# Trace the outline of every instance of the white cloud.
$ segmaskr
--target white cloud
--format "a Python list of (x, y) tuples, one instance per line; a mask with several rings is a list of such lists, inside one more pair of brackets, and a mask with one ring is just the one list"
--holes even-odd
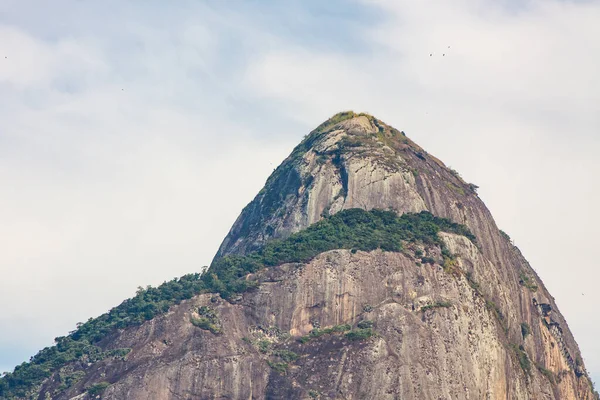
[[(143, 50), (126, 60), (126, 68), (100, 42), (71, 40), (54, 43), (43, 41), (17, 29), (0, 26), (0, 39), (9, 57), (0, 66), (0, 83), (6, 90), (0, 101), (5, 106), (0, 112), (0, 182), (0, 240), (4, 251), (0, 252), (0, 303), (9, 304), (0, 316), (0, 352), (11, 358), (2, 363), (19, 362), (10, 348), (30, 349), (31, 354), (74, 327), (74, 323), (102, 313), (134, 293), (138, 285), (154, 284), (198, 270), (207, 265), (242, 207), (259, 191), (276, 160), (284, 158), (290, 147), (284, 139), (266, 143), (234, 119), (223, 118), (219, 93), (193, 91), (199, 80), (186, 72), (214, 69), (216, 44), (201, 26), (184, 26), (169, 39), (158, 43), (154, 35), (138, 36)], [(64, 83), (77, 86), (77, 91), (65, 91), (57, 82), (68, 76)], [(140, 75), (124, 79), (118, 73), (132, 74), (139, 65)], [(195, 94), (195, 103), (179, 100)], [(201, 84), (211, 85), (210, 73)]]
[(90, 75), (106, 74), (108, 68), (101, 56), (93, 49), (73, 39), (65, 39), (53, 44), (44, 43), (14, 27), (4, 25), (0, 25), (0, 38), (2, 38), (2, 52), (0, 60), (0, 85), (10, 85), (20, 89), (46, 89), (53, 85), (62, 84), (61, 80), (77, 81), (81, 84), (90, 79)]

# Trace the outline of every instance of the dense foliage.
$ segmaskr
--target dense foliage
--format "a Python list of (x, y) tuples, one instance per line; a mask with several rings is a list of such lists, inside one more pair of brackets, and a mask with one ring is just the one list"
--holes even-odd
[(374, 333), (372, 329), (373, 328), (366, 328), (362, 329), (358, 329), (352, 330), (346, 333), (345, 336), (348, 340), (354, 341), (358, 341), (370, 338)]
[(190, 322), (195, 326), (200, 328), (204, 330), (208, 330), (214, 334), (220, 334), (222, 331), (218, 317), (216, 311), (206, 306), (202, 306), (198, 311), (199, 316), (201, 317), (197, 318), (192, 316)]
[(105, 389), (109, 387), (111, 385), (107, 382), (102, 382), (97, 384), (96, 384), (87, 389), (87, 391), (90, 395), (94, 397), (102, 393)]
[(270, 242), (260, 250), (245, 256), (230, 256), (219, 259), (210, 267), (206, 281), (212, 288), (226, 297), (233, 293), (243, 291), (250, 282), (240, 279), (267, 266), (273, 266), (293, 262), (306, 262), (321, 253), (335, 249), (353, 249), (370, 251), (378, 248), (387, 251), (401, 251), (403, 241), (414, 242), (418, 241), (430, 245), (442, 243), (436, 233), (443, 231), (461, 234), (475, 240), (473, 234), (465, 227), (445, 219), (435, 217), (427, 211), (416, 214), (405, 214), (399, 217), (392, 211), (373, 210), (368, 212), (361, 209), (351, 209), (333, 215), (286, 239)]
[(99, 317), (78, 325), (78, 329), (63, 337), (55, 338), (56, 345), (42, 350), (28, 362), (16, 367), (14, 372), (0, 378), (0, 398), (24, 397), (45, 379), (63, 366), (73, 361), (93, 362), (113, 355), (102, 351), (100, 342), (116, 330), (140, 324), (168, 311), (170, 307), (203, 292), (215, 292), (227, 299), (258, 284), (245, 279), (248, 273), (255, 272), (267, 267), (296, 262), (306, 262), (322, 252), (337, 249), (401, 251), (403, 242), (420, 242), (431, 245), (441, 245), (437, 232), (442, 231), (460, 234), (475, 240), (471, 232), (465, 227), (445, 219), (438, 218), (427, 212), (416, 214), (405, 214), (399, 217), (392, 211), (351, 209), (337, 213), (285, 239), (270, 242), (260, 250), (244, 256), (228, 256), (216, 260), (204, 274), (191, 274), (164, 283), (158, 287), (139, 288), (135, 296)]

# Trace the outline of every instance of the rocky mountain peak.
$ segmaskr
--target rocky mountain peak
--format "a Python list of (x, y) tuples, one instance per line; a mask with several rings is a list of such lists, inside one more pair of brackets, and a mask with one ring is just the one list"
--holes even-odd
[(316, 128), (309, 136), (314, 135), (318, 136), (322, 135), (326, 136), (347, 137), (355, 144), (372, 145), (376, 143), (395, 149), (401, 149), (407, 146), (411, 146), (421, 150), (418, 146), (408, 139), (404, 133), (386, 124), (382, 121), (366, 113), (357, 113), (350, 111), (336, 114)]
[[(303, 140), (269, 178), (264, 188), (244, 210), (223, 243), (217, 254), (217, 258), (229, 254), (250, 252), (269, 239), (285, 237), (306, 227), (326, 216), (344, 209), (361, 208), (368, 210), (375, 208), (393, 210), (399, 213), (420, 211), (428, 209), (425, 199), (418, 192), (418, 187), (433, 184), (432, 179), (443, 181), (441, 190), (446, 194), (450, 194), (450, 200), (476, 195), (476, 186), (465, 183), (456, 172), (445, 167), (443, 163), (427, 153), (402, 132), (367, 114), (348, 111), (334, 115), (309, 134)], [(464, 215), (457, 215), (459, 222), (465, 223)], [(454, 200), (450, 207), (459, 207), (460, 202)]]

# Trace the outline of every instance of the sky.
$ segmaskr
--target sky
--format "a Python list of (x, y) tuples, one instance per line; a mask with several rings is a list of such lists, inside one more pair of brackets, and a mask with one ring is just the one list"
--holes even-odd
[(89, 317), (97, 316), (134, 294), (138, 286), (154, 285), (206, 267), (241, 209), (256, 195), (271, 172), (309, 131), (336, 112), (347, 110), (370, 113), (398, 129), (474, 183), (501, 228), (512, 237), (555, 298), (579, 344), (590, 375), (600, 384), (600, 291), (596, 290), (600, 272), (595, 250), (600, 222), (600, 45), (600, 0), (395, 0), (263, 1), (53, 0), (1, 0), (0, 5), (0, 349), (0, 371), (9, 371)]

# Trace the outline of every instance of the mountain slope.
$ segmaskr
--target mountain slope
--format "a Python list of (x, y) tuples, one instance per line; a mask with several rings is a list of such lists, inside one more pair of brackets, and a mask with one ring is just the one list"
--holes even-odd
[[(378, 399), (595, 399), (577, 344), (547, 290), (519, 251), (498, 228), (472, 186), (401, 133), (369, 115), (339, 113), (310, 133), (269, 178), (264, 188), (243, 211), (222, 244), (208, 272), (153, 290), (148, 289), (104, 316), (82, 327), (37, 361), (53, 356), (51, 363), (23, 367), (27, 372), (0, 380), (0, 397), (16, 394), (7, 385), (23, 375), (42, 374), (20, 386), (20, 398), (188, 399), (295, 398)], [(68, 348), (72, 357), (61, 361), (61, 345)], [(78, 351), (81, 341), (93, 346)]]

